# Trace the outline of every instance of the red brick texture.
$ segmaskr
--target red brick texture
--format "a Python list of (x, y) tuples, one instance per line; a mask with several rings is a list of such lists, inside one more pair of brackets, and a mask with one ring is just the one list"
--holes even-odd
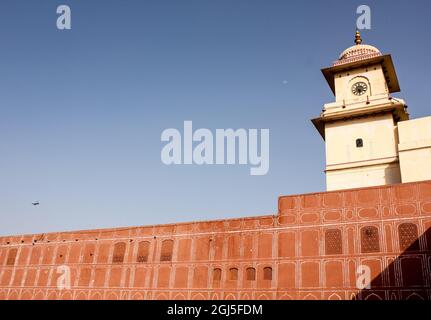
[[(280, 197), (278, 215), (181, 224), (4, 237), (0, 238), (0, 299), (219, 299), (431, 299), (431, 182), (414, 183), (325, 193)], [(371, 289), (357, 289), (358, 268), (367, 265), (371, 273)], [(59, 265), (70, 269), (70, 288), (62, 289), (57, 286), (60, 275)]]

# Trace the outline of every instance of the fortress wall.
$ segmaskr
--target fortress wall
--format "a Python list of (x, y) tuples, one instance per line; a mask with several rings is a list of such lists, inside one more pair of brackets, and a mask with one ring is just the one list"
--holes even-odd
[[(279, 211), (278, 215), (178, 224), (4, 237), (0, 238), (0, 299), (354, 299), (401, 299), (414, 298), (431, 299), (431, 182), (416, 183), (283, 197), (279, 197)], [(371, 273), (371, 290), (357, 289), (357, 272), (359, 266), (369, 266)], [(66, 267), (70, 271), (71, 287), (60, 290), (57, 285)]]

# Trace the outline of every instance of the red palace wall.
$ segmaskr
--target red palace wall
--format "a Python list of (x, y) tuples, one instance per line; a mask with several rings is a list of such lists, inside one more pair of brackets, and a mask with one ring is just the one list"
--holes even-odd
[[(431, 299), (431, 182), (425, 182), (332, 192), (280, 197), (278, 215), (203, 222), (72, 232), (4, 237), (0, 238), (0, 299), (246, 299)], [(371, 269), (372, 284), (370, 289), (357, 290), (357, 268), (363, 264)], [(62, 273), (59, 266), (70, 268), (71, 288), (59, 289), (56, 282)]]

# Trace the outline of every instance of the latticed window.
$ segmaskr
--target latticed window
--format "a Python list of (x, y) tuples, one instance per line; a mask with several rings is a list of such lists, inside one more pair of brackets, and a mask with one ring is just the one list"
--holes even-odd
[(272, 280), (272, 268), (270, 267), (265, 267), (263, 270), (263, 279), (266, 280)]
[(400, 251), (412, 251), (419, 250), (418, 235), (418, 230), (416, 224), (410, 223), (404, 223), (398, 226)]
[(121, 242), (114, 244), (114, 251), (112, 261), (114, 263), (122, 263), (124, 260), (125, 251), (126, 247), (126, 244), (122, 242)]
[(15, 248), (11, 249), (10, 249), (8, 253), (6, 265), (8, 266), (12, 266), (16, 264), (15, 263), (17, 253), (17, 249)]
[(325, 251), (327, 255), (342, 254), (342, 241), (341, 230), (337, 229), (330, 229), (332, 230), (327, 230), (325, 233)]
[(160, 261), (170, 261), (172, 260), (173, 244), (173, 240), (164, 240), (162, 243)]
[(216, 281), (221, 281), (221, 273), (222, 273), (221, 269), (217, 268), (216, 267), (213, 271), (213, 280)]
[(365, 253), (380, 252), (379, 239), (378, 227), (369, 226), (361, 229), (361, 249), (362, 253)]
[(229, 280), (238, 280), (238, 269), (236, 268), (230, 268), (229, 271)]
[(250, 281), (254, 281), (256, 278), (256, 272), (255, 268), (254, 268), (251, 267), (246, 269), (246, 280)]
[(138, 250), (136, 260), (136, 262), (140, 263), (147, 262), (148, 260), (150, 244), (150, 242), (146, 241), (141, 241), (138, 246)]

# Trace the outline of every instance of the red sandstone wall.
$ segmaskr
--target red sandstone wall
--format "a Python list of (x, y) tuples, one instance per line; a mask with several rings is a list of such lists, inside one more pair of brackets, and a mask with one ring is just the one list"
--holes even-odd
[[(414, 298), (431, 299), (431, 182), (416, 183), (327, 193), (279, 197), (279, 215), (250, 218), (182, 224), (7, 237), (0, 238), (0, 299), (346, 299), (359, 298), (401, 299)], [(371, 269), (373, 280), (371, 289), (359, 291), (356, 287), (356, 270), (359, 265), (368, 265)], [(71, 289), (57, 289), (57, 267), (63, 265), (71, 268)]]

